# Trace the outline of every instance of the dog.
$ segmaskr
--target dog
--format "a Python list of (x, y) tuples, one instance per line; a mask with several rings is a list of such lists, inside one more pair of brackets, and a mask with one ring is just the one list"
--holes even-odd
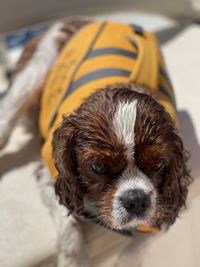
[(180, 210), (185, 204), (189, 185), (192, 180), (187, 166), (188, 156), (179, 133), (179, 128), (174, 95), (161, 52), (153, 34), (145, 31), (140, 26), (108, 22), (91, 21), (57, 22), (45, 32), (31, 40), (25, 48), (14, 73), (11, 88), (1, 103), (0, 120), (0, 144), (2, 148), (5, 144), (16, 121), (23, 114), (40, 98), (39, 130), (43, 139), (42, 155), (46, 168), (46, 176), (51, 176), (55, 187), (56, 194), (62, 207), (66, 207), (70, 214), (77, 216), (93, 218), (99, 223), (112, 230), (119, 231), (127, 231), (157, 228), (171, 225), (175, 222)]

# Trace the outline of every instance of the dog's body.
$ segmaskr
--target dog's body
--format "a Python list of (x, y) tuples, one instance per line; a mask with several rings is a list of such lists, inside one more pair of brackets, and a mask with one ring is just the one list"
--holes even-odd
[[(136, 57), (140, 57), (147, 50), (151, 50), (151, 54), (155, 52), (155, 57), (150, 57), (152, 68), (141, 60), (140, 69), (134, 69), (138, 76), (134, 79), (116, 78), (116, 72), (111, 75), (115, 79), (98, 83), (99, 76), (93, 80), (93, 86), (88, 85), (91, 90), (89, 96), (81, 102), (72, 109), (51, 110), (51, 105), (44, 101), (45, 90), (43, 93), (41, 110), (46, 109), (41, 115), (44, 127), (40, 125), (43, 137), (47, 140), (48, 149), (44, 149), (43, 155), (48, 165), (52, 165), (51, 150), (51, 141), (55, 166), (49, 168), (55, 179), (55, 187), (61, 203), (74, 213), (82, 216), (87, 208), (103, 224), (112, 229), (124, 230), (136, 227), (142, 224), (149, 225), (169, 225), (174, 222), (180, 209), (184, 205), (187, 194), (187, 187), (191, 180), (186, 165), (187, 160), (181, 139), (177, 134), (177, 127), (172, 88), (163, 72), (159, 76), (162, 58), (153, 40), (148, 44), (148, 34), (143, 33), (139, 28), (135, 28), (136, 37), (125, 34), (124, 39), (134, 51), (126, 50), (125, 57), (133, 55), (136, 49)], [(54, 25), (45, 33), (31, 41), (25, 50), (18, 64), (11, 88), (6, 97), (1, 104), (0, 131), (0, 144), (4, 145), (14, 124), (19, 116), (26, 111), (39, 96), (43, 88), (49, 89), (55, 75), (48, 75), (61, 50), (77, 32), (88, 27), (99, 26), (98, 33), (107, 27), (105, 23), (88, 23), (84, 21), (77, 21), (69, 23), (62, 22)], [(125, 62), (126, 76), (132, 74), (132, 70), (128, 73), (127, 69), (136, 63), (129, 59)], [(57, 107), (65, 92), (62, 85), (60, 97), (55, 96), (55, 106)], [(115, 40), (115, 53), (120, 53), (123, 58), (122, 49)], [(72, 72), (73, 80), (80, 64), (71, 64), (76, 72)], [(107, 50), (103, 47), (100, 54), (93, 50), (92, 52), (100, 57)], [(114, 65), (126, 60), (114, 57)], [(168, 88), (159, 89), (163, 79)], [(129, 31), (129, 26), (118, 25), (119, 29), (125, 27), (123, 31)], [(54, 102), (54, 90), (50, 96), (50, 102)], [(151, 79), (156, 68), (157, 72), (156, 78)], [(74, 85), (72, 79), (66, 89)], [(139, 73), (144, 71), (148, 74), (144, 77)], [(65, 78), (65, 73), (61, 73), (61, 80)], [(140, 42), (144, 46), (145, 50), (141, 50)], [(83, 56), (81, 63), (88, 58)], [(57, 111), (59, 119), (55, 120)], [(102, 62), (105, 69), (105, 58)], [(92, 63), (92, 73), (95, 68)], [(106, 75), (110, 72), (106, 68)], [(80, 44), (84, 47), (85, 43)]]
[[(175, 99), (172, 87), (166, 72), (165, 65), (157, 43), (152, 34), (144, 31), (138, 26), (109, 22), (90, 22), (80, 28), (62, 50), (55, 63), (44, 87), (41, 99), (39, 121), (40, 131), (45, 141), (43, 149), (43, 157), (54, 179), (57, 172), (52, 161), (52, 151), (51, 146), (52, 138), (52, 134), (58, 127), (62, 121), (63, 114), (68, 115), (78, 108), (84, 100), (94, 93), (98, 89), (103, 89), (110, 85), (116, 84), (116, 88), (121, 84), (139, 84), (145, 86), (153, 96), (157, 98), (171, 116), (174, 122), (177, 123), (175, 104)], [(141, 87), (133, 90), (142, 90)], [(115, 34), (110, 35), (113, 31)]]

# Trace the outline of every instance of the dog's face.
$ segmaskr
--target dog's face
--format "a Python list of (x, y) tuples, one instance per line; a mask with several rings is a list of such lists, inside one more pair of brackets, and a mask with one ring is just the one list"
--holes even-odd
[(101, 89), (84, 101), (75, 113), (63, 119), (61, 126), (55, 131), (53, 141), (53, 155), (58, 173), (56, 184), (56, 192), (60, 197), (60, 202), (77, 214), (81, 214), (87, 205), (102, 223), (112, 229), (124, 229), (137, 226), (141, 224), (146, 225), (160, 223), (172, 224), (177, 216), (180, 208), (184, 205), (187, 194), (187, 187), (190, 181), (190, 177), (186, 167), (187, 160), (181, 139), (177, 134), (171, 119), (162, 106), (150, 96), (130, 90), (130, 86), (118, 86), (114, 88)]

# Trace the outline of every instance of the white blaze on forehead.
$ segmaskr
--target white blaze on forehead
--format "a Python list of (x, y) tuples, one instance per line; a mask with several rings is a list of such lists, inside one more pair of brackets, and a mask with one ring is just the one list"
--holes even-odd
[[(129, 101), (120, 102), (117, 107), (116, 111), (114, 115), (113, 122), (115, 132), (118, 138), (124, 143), (127, 148), (128, 149), (133, 149), (134, 144), (134, 132), (136, 117), (137, 106), (137, 102), (135, 99), (134, 101), (128, 102)], [(134, 151), (132, 150), (131, 155)]]
[[(116, 186), (116, 190), (113, 201), (112, 212), (112, 222), (114, 227), (121, 229), (126, 226), (130, 226), (134, 227), (140, 224), (148, 224), (155, 212), (156, 208), (156, 199), (157, 195), (156, 190), (153, 184), (145, 174), (137, 168), (137, 167), (134, 163), (134, 156), (135, 134), (135, 127), (137, 112), (137, 100), (129, 102), (128, 101), (120, 102), (117, 107), (113, 120), (114, 130), (119, 140), (125, 145), (126, 149), (126, 155), (128, 160), (128, 164), (126, 168), (122, 173), (120, 178)], [(124, 193), (130, 190), (142, 190), (144, 193), (149, 195), (151, 200), (151, 204), (150, 208), (146, 212), (145, 218), (134, 217), (130, 222), (124, 224), (124, 220), (130, 216), (127, 211), (123, 206), (120, 200), (121, 197), (123, 197)]]

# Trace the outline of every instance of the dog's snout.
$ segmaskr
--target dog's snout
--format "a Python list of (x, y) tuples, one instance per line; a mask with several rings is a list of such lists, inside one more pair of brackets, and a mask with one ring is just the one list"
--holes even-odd
[(151, 203), (150, 196), (140, 189), (137, 189), (133, 190), (129, 190), (124, 193), (122, 197), (120, 197), (120, 200), (123, 206), (127, 211), (127, 212), (132, 214), (135, 215), (140, 216), (149, 208)]

